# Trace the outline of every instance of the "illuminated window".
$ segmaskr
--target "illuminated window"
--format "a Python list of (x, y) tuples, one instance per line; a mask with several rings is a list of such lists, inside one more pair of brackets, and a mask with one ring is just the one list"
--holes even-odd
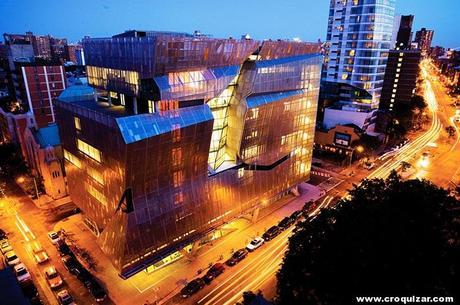
[(182, 151), (180, 147), (176, 148), (173, 148), (172, 151), (172, 165), (175, 166), (180, 165), (182, 162)]
[(148, 100), (148, 112), (150, 113), (154, 113), (155, 111), (154, 105), (154, 101)]
[(395, 103), (393, 102), (395, 101), (392, 97), (391, 102), (391, 103)]
[(259, 110), (258, 108), (252, 108), (250, 114), (249, 119), (256, 119), (258, 118)]
[(402, 65), (403, 64), (399, 63), (398, 62), (397, 67), (401, 67)]
[(284, 105), (284, 111), (289, 111), (291, 108), (291, 103), (289, 102), (285, 102)]
[(173, 182), (175, 188), (179, 187), (183, 184), (184, 178), (183, 171), (181, 170), (182, 171), (177, 171), (173, 172)]
[(394, 88), (397, 88), (398, 86), (398, 84), (394, 84)]
[(400, 68), (399, 68), (395, 71), (399, 73), (401, 70)]
[(64, 156), (65, 159), (69, 162), (75, 166), (79, 168), (83, 168), (82, 167), (80, 160), (77, 157), (66, 150), (63, 150)]
[(122, 106), (125, 106), (125, 98), (124, 94), (120, 94), (120, 102)]
[(395, 98), (395, 94), (392, 94), (392, 98)]
[(103, 193), (102, 193), (93, 186), (89, 184), (86, 184), (86, 189), (89, 194), (103, 205), (107, 205), (107, 200)]
[(256, 145), (249, 147), (244, 150), (244, 157), (247, 158), (251, 158), (257, 156), (259, 151), (259, 147)]
[(394, 88), (392, 92), (395, 93), (398, 91), (395, 89)]
[(348, 73), (343, 73), (341, 78), (343, 79), (341, 80), (347, 80), (348, 78)]
[(349, 55), (351, 56), (355, 56), (355, 50), (350, 50)]
[(396, 74), (396, 76), (395, 74), (396, 78), (399, 78), (400, 74)]
[(244, 168), (239, 168), (238, 171), (238, 178), (242, 178), (244, 175)]
[(78, 117), (74, 117), (74, 123), (76, 130), (82, 131), (81, 130), (81, 126), (80, 119)]
[(398, 61), (401, 62), (403, 61), (403, 58), (399, 58)]
[(402, 53), (399, 53), (399, 56), (402, 57), (404, 56), (404, 53), (400, 52)]
[(77, 146), (80, 151), (91, 158), (98, 162), (101, 162), (101, 154), (99, 150), (87, 143), (79, 139), (77, 139)]
[(103, 185), (104, 185), (104, 179), (102, 173), (101, 173), (97, 170), (91, 167), (87, 167), (87, 171), (88, 175), (94, 179), (94, 180)]

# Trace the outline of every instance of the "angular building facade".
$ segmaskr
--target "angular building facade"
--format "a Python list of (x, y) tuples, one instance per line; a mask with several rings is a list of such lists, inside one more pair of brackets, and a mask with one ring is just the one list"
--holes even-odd
[(84, 213), (86, 220), (98, 237), (98, 243), (123, 277), (127, 277), (184, 249), (189, 249), (193, 243), (228, 221), (266, 206), (309, 178), (322, 59), (319, 44), (282, 41), (266, 41), (217, 39), (180, 33), (131, 31), (109, 38), (83, 40), (89, 86), (72, 86), (62, 93), (57, 104), (57, 115), (63, 149), (70, 196)]

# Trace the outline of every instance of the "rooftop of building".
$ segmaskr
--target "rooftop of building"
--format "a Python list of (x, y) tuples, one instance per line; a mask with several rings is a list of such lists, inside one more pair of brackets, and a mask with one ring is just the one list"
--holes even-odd
[(45, 148), (49, 146), (56, 147), (54, 146), (59, 146), (61, 142), (60, 140), (58, 127), (56, 123), (51, 123), (53, 124), (50, 124), (46, 127), (41, 128), (32, 130), (32, 133), (35, 139), (36, 143), (38, 143), (39, 144), (41, 148)]

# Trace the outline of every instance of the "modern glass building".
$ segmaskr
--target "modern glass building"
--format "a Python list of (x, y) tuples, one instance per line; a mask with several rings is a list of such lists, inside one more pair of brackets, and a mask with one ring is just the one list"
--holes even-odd
[(330, 46), (326, 59), (326, 68), (323, 75), (323, 81), (348, 84), (367, 91), (371, 94), (372, 99), (349, 100), (345, 94), (342, 98), (343, 103), (349, 102), (354, 104), (358, 107), (375, 109), (379, 104), (389, 50), (391, 46), (395, 8), (395, 0), (331, 0), (327, 36), (327, 41)]
[(266, 41), (219, 39), (176, 33), (131, 31), (108, 38), (83, 40), (89, 86), (73, 86), (63, 92), (56, 108), (71, 199), (82, 209), (87, 223), (98, 236), (98, 243), (124, 278), (153, 265), (166, 261), (225, 223), (269, 204), (309, 178), (322, 59), (318, 44), (283, 41)]

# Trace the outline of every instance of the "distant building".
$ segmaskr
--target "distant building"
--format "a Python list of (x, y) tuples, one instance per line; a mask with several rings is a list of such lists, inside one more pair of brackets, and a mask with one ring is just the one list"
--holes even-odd
[(75, 49), (75, 54), (76, 64), (80, 66), (85, 66), (86, 64), (84, 54), (84, 49), (82, 48), (79, 48)]
[(329, 129), (318, 129), (315, 134), (315, 149), (320, 150), (327, 151), (338, 154), (345, 155), (349, 155), (353, 144), (359, 141), (363, 133), (363, 130), (357, 126), (353, 124), (347, 124), (345, 125), (337, 125)]
[(368, 101), (362, 101), (362, 104), (371, 108), (377, 108), (379, 100), (387, 56), (387, 53), (391, 46), (390, 44), (393, 27), (395, 0), (389, 0), (384, 3), (376, 2), (372, 4), (365, 4), (361, 1), (340, 1), (332, 0), (330, 4), (330, 11), (327, 35), (327, 41), (331, 43), (329, 53), (326, 59), (327, 67), (323, 79), (330, 82), (346, 83), (367, 90), (373, 98)]
[(27, 150), (26, 159), (33, 175), (42, 177), (46, 193), (54, 199), (58, 199), (67, 196), (67, 189), (64, 170), (62, 149), (57, 125), (54, 123), (38, 129), (32, 128), (26, 128), (24, 138)]
[[(368, 99), (361, 98), (358, 102), (345, 95), (341, 97), (339, 102), (335, 104), (330, 113), (343, 112), (332, 115), (337, 119), (337, 124), (344, 124), (355, 120), (358, 114), (361, 122), (367, 114), (372, 115), (379, 105), (388, 52), (391, 47), (395, 9), (395, 0), (367, 2), (363, 1), (343, 1), (331, 0), (327, 34), (327, 43), (329, 47), (325, 60), (326, 66), (323, 72), (322, 81), (346, 84), (366, 91), (370, 94)], [(328, 115), (325, 111), (325, 120)], [(369, 126), (371, 131), (373, 126)]]
[(436, 59), (445, 55), (446, 53), (446, 49), (444, 47), (438, 46), (436, 46), (431, 48), (430, 57)]
[(34, 62), (35, 54), (31, 36), (26, 35), (14, 34), (4, 34), (4, 39), (7, 50), (8, 66), (10, 71), (15, 71), (15, 62)]
[(26, 129), (34, 126), (34, 120), (33, 116), (31, 112), (21, 113), (13, 113), (0, 108), (0, 142), (9, 142), (17, 144), (21, 149), (22, 154), (25, 158), (27, 151), (25, 144), (24, 136)]
[(14, 70), (14, 66), (13, 62), (33, 62), (35, 58), (40, 58), (46, 60), (53, 60), (61, 63), (65, 63), (67, 52), (66, 54), (67, 39), (56, 38), (49, 35), (35, 35), (31, 32), (27, 32), (24, 34), (4, 34), (4, 40), (9, 49), (10, 65), (11, 70)]
[(425, 28), (420, 29), (422, 30), (417, 31), (415, 37), (415, 41), (418, 45), (418, 47), (421, 51), (422, 56), (426, 56), (429, 55), (430, 50), (432, 41), (434, 35), (434, 31), (432, 30), (428, 30)]
[(419, 67), (421, 56), (420, 50), (390, 50), (385, 75), (384, 82), (382, 90), (382, 94), (379, 109), (391, 112), (394, 110), (396, 103), (410, 103), (413, 96), (415, 94), (416, 82), (419, 72)]
[(14, 83), (17, 98), (20, 99), (23, 104), (27, 104), (34, 117), (35, 125), (38, 128), (46, 127), (50, 123), (55, 122), (55, 113), (53, 103), (59, 95), (66, 87), (66, 81), (64, 69), (62, 65), (47, 62), (45, 63), (16, 63)]
[(395, 49), (405, 49), (410, 48), (410, 45), (412, 41), (412, 28), (414, 17), (413, 15), (402, 15), (404, 16), (400, 16), (399, 28), (397, 32), (396, 42), (395, 45)]

